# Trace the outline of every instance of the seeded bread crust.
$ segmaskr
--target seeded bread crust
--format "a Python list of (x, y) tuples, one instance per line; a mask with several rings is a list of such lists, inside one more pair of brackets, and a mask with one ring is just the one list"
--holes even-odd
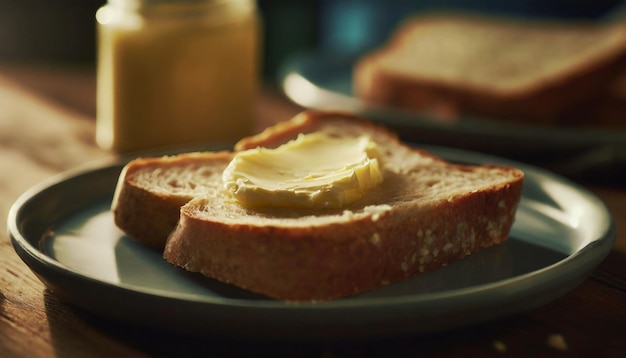
[[(614, 80), (615, 73), (626, 65), (626, 24), (603, 26), (582, 23), (532, 22), (492, 17), (450, 14), (414, 17), (405, 22), (385, 46), (362, 57), (355, 65), (353, 87), (356, 95), (371, 104), (403, 108), (429, 113), (444, 119), (455, 119), (464, 114), (477, 115), (529, 122), (554, 123), (571, 107), (582, 105), (596, 96)], [(519, 56), (506, 56), (514, 52)]]
[(448, 163), (423, 151), (402, 144), (393, 133), (370, 122), (341, 113), (306, 112), (291, 120), (239, 142), (235, 148), (241, 150), (259, 146), (274, 147), (296, 137), (300, 133), (319, 131), (335, 136), (370, 135), (381, 151), (380, 161), (384, 179), (381, 185), (367, 192), (359, 202), (338, 210), (323, 210), (272, 208), (245, 208), (223, 191), (196, 197), (181, 208), (178, 224), (169, 237), (164, 250), (164, 258), (175, 266), (278, 299), (292, 301), (328, 300), (361, 293), (447, 265), (483, 248), (506, 241), (521, 196), (523, 173), (515, 168), (496, 166), (465, 166)]

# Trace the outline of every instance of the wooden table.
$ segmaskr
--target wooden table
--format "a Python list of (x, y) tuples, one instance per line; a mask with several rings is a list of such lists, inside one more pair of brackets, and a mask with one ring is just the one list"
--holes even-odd
[[(445, 356), (551, 356), (556, 355), (626, 357), (626, 186), (587, 185), (591, 190), (605, 201), (615, 218), (618, 235), (615, 247), (606, 259), (583, 284), (567, 295), (548, 305), (530, 312), (490, 323), (432, 335), (361, 341), (314, 343), (282, 342), (252, 342), (235, 337), (226, 340), (207, 337), (192, 337), (152, 329), (132, 327), (85, 313), (65, 304), (47, 290), (15, 253), (6, 234), (6, 215), (13, 201), (28, 188), (54, 174), (91, 161), (112, 157), (113, 153), (101, 150), (94, 144), (95, 77), (92, 69), (5, 65), (0, 65), (0, 215), (2, 219), (0, 245), (0, 357), (113, 357), (221, 355), (308, 356), (416, 356), (422, 354)], [(278, 92), (267, 89), (262, 92), (258, 115), (262, 125), (290, 117), (301, 109), (278, 96)]]

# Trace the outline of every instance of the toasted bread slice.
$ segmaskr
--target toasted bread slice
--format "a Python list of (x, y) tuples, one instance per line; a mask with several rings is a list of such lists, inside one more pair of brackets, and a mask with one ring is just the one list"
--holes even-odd
[[(232, 159), (233, 152), (228, 151), (200, 152), (153, 158), (149, 157), (133, 159), (122, 170), (112, 203), (115, 224), (132, 238), (148, 246), (163, 250), (167, 238), (178, 222), (181, 207), (195, 197), (209, 195), (220, 189), (222, 172)], [(234, 146), (236, 151), (262, 146), (269, 147), (279, 145), (293, 137), (302, 130), (306, 116), (299, 116), (290, 121), (280, 123), (256, 136), (243, 139)], [(366, 120), (360, 120), (366, 126)]]
[(613, 23), (605, 25), (577, 22), (554, 22), (453, 14), (422, 15), (407, 20), (385, 46), (362, 57), (355, 66), (353, 87), (355, 94), (370, 103), (432, 113), (441, 117), (452, 118), (465, 114), (548, 123), (569, 107), (585, 102), (610, 84), (617, 69), (623, 66), (626, 56), (626, 23)]
[[(496, 166), (468, 166), (453, 164), (402, 143), (388, 130), (364, 120), (339, 113), (306, 112), (291, 120), (239, 142), (235, 147), (240, 150), (261, 146), (274, 147), (293, 139), (300, 133), (323, 132), (332, 136), (370, 136), (380, 149), (380, 163), (384, 179), (381, 185), (365, 193), (362, 199), (341, 209), (251, 208), (240, 205), (225, 191), (213, 190), (207, 195), (199, 195), (182, 207), (178, 224), (168, 239), (164, 251), (164, 258), (174, 265), (277, 299), (293, 301), (327, 300), (356, 294), (447, 265), (485, 247), (500, 243), (506, 239), (513, 222), (522, 191), (523, 173), (515, 168)], [(226, 160), (219, 160), (219, 164), (211, 165), (212, 173), (226, 167)], [(216, 177), (215, 188), (220, 180)]]
[(148, 246), (162, 250), (169, 235), (178, 223), (181, 206), (196, 197), (208, 195), (215, 191), (220, 189), (222, 172), (233, 156), (231, 152), (222, 151), (220, 152), (209, 152), (187, 153), (174, 156), (169, 156), (154, 158), (138, 158), (128, 163), (121, 172), (112, 203), (112, 210), (116, 225), (132, 238)]

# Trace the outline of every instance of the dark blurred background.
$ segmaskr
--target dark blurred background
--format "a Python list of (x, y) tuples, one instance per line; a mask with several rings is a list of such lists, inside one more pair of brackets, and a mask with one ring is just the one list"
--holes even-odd
[[(286, 0), (259, 0), (258, 4), (265, 24), (264, 74), (267, 79), (272, 79), (281, 63), (292, 53), (317, 48), (333, 51), (360, 51), (377, 45), (384, 41), (400, 19), (408, 14), (440, 9), (495, 13), (515, 16), (559, 18), (593, 19), (605, 16), (625, 1), (607, 0), (504, 0), (338, 0), (300, 1)], [(0, 0), (0, 62), (36, 62), (93, 65), (95, 61), (95, 12), (106, 0)]]

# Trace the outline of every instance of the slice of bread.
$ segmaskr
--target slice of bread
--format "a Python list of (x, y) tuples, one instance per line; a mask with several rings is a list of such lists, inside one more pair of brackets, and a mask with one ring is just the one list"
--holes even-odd
[[(163, 249), (167, 238), (178, 222), (180, 214), (180, 207), (196, 197), (210, 194), (220, 189), (222, 172), (232, 159), (233, 153), (228, 151), (200, 152), (153, 158), (138, 158), (131, 161), (123, 168), (111, 203), (115, 224), (129, 236), (146, 245), (158, 249)], [(302, 129), (302, 123), (305, 116), (299, 116), (290, 121), (283, 122), (254, 137), (245, 138), (235, 144), (235, 151), (262, 146), (269, 147), (279, 145), (293, 137)]]
[(148, 246), (162, 250), (169, 235), (178, 223), (181, 206), (196, 197), (208, 195), (215, 191), (220, 190), (222, 172), (232, 158), (232, 152), (223, 151), (219, 152), (209, 152), (187, 153), (174, 156), (169, 156), (154, 158), (138, 158), (129, 162), (123, 169), (120, 175), (112, 203), (112, 211), (116, 225), (132, 238)]
[(362, 57), (354, 66), (353, 87), (354, 94), (370, 103), (432, 113), (442, 117), (455, 118), (463, 114), (548, 123), (554, 121), (558, 114), (595, 96), (611, 83), (616, 72), (626, 62), (626, 23), (613, 23), (605, 25), (576, 22), (554, 22), (453, 14), (434, 14), (411, 18), (401, 25), (385, 46)]
[[(445, 266), (485, 247), (500, 243), (506, 239), (513, 222), (522, 191), (523, 173), (515, 168), (489, 165), (481, 166), (456, 165), (401, 143), (393, 133), (368, 121), (340, 113), (305, 112), (293, 119), (268, 129), (259, 135), (244, 139), (236, 145), (237, 151), (257, 147), (275, 147), (295, 138), (300, 133), (320, 132), (339, 137), (368, 135), (380, 149), (379, 161), (384, 180), (379, 186), (366, 192), (361, 200), (340, 209), (252, 208), (242, 206), (225, 191), (213, 190), (221, 185), (217, 173), (226, 167), (227, 156), (206, 163), (215, 182), (205, 194), (199, 194), (181, 208), (178, 224), (167, 240), (163, 255), (167, 261), (182, 268), (274, 298), (291, 301), (327, 300), (357, 294)], [(143, 185), (170, 188), (169, 180), (159, 180), (153, 184), (150, 178), (163, 177), (185, 181), (194, 179), (193, 169), (183, 169), (187, 176), (157, 173), (141, 176), (147, 180)], [(164, 164), (183, 161), (166, 157)], [(121, 187), (127, 181), (128, 175), (121, 177)]]

